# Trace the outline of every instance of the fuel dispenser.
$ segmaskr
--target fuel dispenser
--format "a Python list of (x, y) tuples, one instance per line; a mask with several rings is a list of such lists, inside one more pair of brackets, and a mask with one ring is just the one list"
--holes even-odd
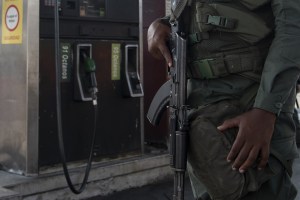
[[(2, 127), (0, 131), (0, 138), (3, 138), (0, 154), (0, 161), (2, 169), (15, 173), (27, 175), (37, 175), (41, 170), (60, 163), (57, 129), (56, 105), (55, 56), (54, 6), (56, 1), (59, 6), (59, 33), (60, 41), (58, 45), (60, 56), (57, 60), (60, 66), (59, 79), (61, 90), (61, 117), (66, 159), (69, 162), (87, 160), (90, 150), (93, 130), (96, 129), (95, 147), (93, 151), (93, 155), (97, 161), (135, 156), (141, 154), (143, 141), (141, 122), (143, 117), (141, 110), (141, 97), (143, 97), (143, 87), (140, 80), (139, 47), (139, 2), (136, 0), (15, 0), (23, 2), (22, 8), (24, 12), (22, 16), (23, 22), (22, 42), (18, 44), (6, 44), (5, 49), (1, 46), (0, 57), (7, 57), (6, 61), (0, 61), (4, 67), (0, 69), (0, 85), (12, 85), (13, 90), (3, 88), (0, 92), (0, 123)], [(94, 106), (98, 98), (96, 128), (94, 124)], [(8, 55), (14, 52), (14, 57)], [(11, 73), (15, 71), (19, 73)]]
[[(96, 95), (99, 89), (98, 96), (99, 102), (98, 111), (96, 149), (93, 154), (103, 157), (117, 157), (124, 154), (141, 152), (140, 97), (144, 95), (139, 77), (138, 32), (138, 2), (134, 0), (63, 0), (59, 3), (61, 64), (62, 110), (66, 152), (69, 161), (74, 161), (86, 158), (90, 147), (91, 133), (93, 129), (93, 111), (89, 103), (82, 103), (94, 100), (92, 94)], [(40, 86), (40, 123), (43, 124), (40, 129), (40, 153), (39, 162), (40, 166), (58, 163), (57, 157), (54, 153), (57, 149), (54, 144), (57, 139), (53, 133), (56, 125), (49, 123), (49, 118), (54, 112), (55, 107), (53, 97), (55, 96), (49, 89), (55, 86), (52, 77), (53, 63), (49, 60), (54, 60), (54, 27), (53, 12), (55, 1), (43, 0), (40, 5), (40, 67), (40, 75), (41, 79)], [(90, 92), (91, 85), (94, 85), (94, 92)], [(95, 69), (91, 69), (92, 65), (96, 65)]]

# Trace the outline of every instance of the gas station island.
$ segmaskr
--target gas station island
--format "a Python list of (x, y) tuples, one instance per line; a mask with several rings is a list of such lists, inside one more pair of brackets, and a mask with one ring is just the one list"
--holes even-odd
[(150, 80), (144, 77), (146, 65), (157, 62), (160, 66), (165, 64), (151, 60), (146, 50), (145, 39), (145, 31), (151, 20), (164, 15), (165, 2), (160, 9), (152, 9), (161, 1), (124, 0), (4, 0), (0, 2), (2, 15), (0, 56), (0, 156), (0, 199), (81, 199), (99, 195), (106, 195), (113, 192), (144, 185), (162, 180), (171, 174), (168, 161), (167, 151), (164, 145), (167, 123), (163, 123), (159, 129), (152, 128), (145, 119), (145, 112), (158, 86), (166, 80), (166, 70), (162, 67), (149, 67), (152, 74), (158, 74), (154, 86)]

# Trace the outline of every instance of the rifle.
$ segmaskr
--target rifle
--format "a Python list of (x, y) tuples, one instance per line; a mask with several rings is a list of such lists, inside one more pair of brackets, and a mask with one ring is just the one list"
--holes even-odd
[(170, 19), (171, 31), (170, 49), (173, 61), (173, 66), (169, 68), (169, 73), (170, 79), (164, 84), (160, 88), (154, 97), (150, 105), (147, 117), (152, 124), (157, 125), (163, 112), (168, 106), (169, 110), (169, 121), (170, 143), (169, 147), (170, 161), (170, 165), (174, 172), (174, 187), (173, 200), (184, 200), (184, 185), (187, 157), (187, 151), (188, 131), (189, 127), (187, 114), (188, 108), (186, 104), (186, 88), (187, 84), (186, 71), (186, 38), (185, 29), (181, 13), (186, 5), (187, 0), (171, 0), (173, 14)]

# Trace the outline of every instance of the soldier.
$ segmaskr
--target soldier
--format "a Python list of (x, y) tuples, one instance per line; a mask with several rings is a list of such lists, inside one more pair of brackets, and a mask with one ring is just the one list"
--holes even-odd
[[(294, 159), (298, 157), (295, 139), (295, 128), (292, 116), (295, 103), (295, 84), (299, 77), (300, 67), (300, 0), (294, 0), (192, 0), (187, 7), (189, 15), (186, 20), (189, 24), (188, 29), (188, 82), (188, 103), (192, 109), (189, 115), (190, 124), (188, 158), (188, 170), (195, 198), (200, 199), (234, 200), (239, 199), (266, 200), (270, 199), (291, 200), (296, 197), (297, 191), (290, 179), (292, 174), (292, 164)], [(165, 59), (169, 67), (172, 67), (172, 59), (167, 44), (170, 33), (170, 28), (167, 17), (153, 21), (148, 30), (148, 48), (153, 57)]]

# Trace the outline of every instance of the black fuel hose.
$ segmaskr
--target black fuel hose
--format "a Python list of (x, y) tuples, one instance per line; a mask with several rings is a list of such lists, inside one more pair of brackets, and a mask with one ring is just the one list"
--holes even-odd
[(61, 53), (60, 53), (59, 30), (59, 8), (58, 1), (56, 1), (54, 12), (55, 32), (55, 58), (56, 80), (56, 104), (57, 118), (58, 134), (58, 138), (60, 154), (64, 173), (67, 183), (72, 192), (76, 194), (79, 194), (83, 192), (87, 184), (88, 179), (90, 171), (92, 164), (94, 147), (95, 145), (96, 133), (97, 111), (97, 104), (94, 104), (94, 124), (91, 147), (87, 164), (84, 177), (79, 189), (76, 189), (74, 185), (71, 180), (69, 172), (67, 166), (67, 162), (66, 160), (64, 144), (62, 127), (61, 106), (61, 85), (60, 79), (61, 69), (59, 60)]

